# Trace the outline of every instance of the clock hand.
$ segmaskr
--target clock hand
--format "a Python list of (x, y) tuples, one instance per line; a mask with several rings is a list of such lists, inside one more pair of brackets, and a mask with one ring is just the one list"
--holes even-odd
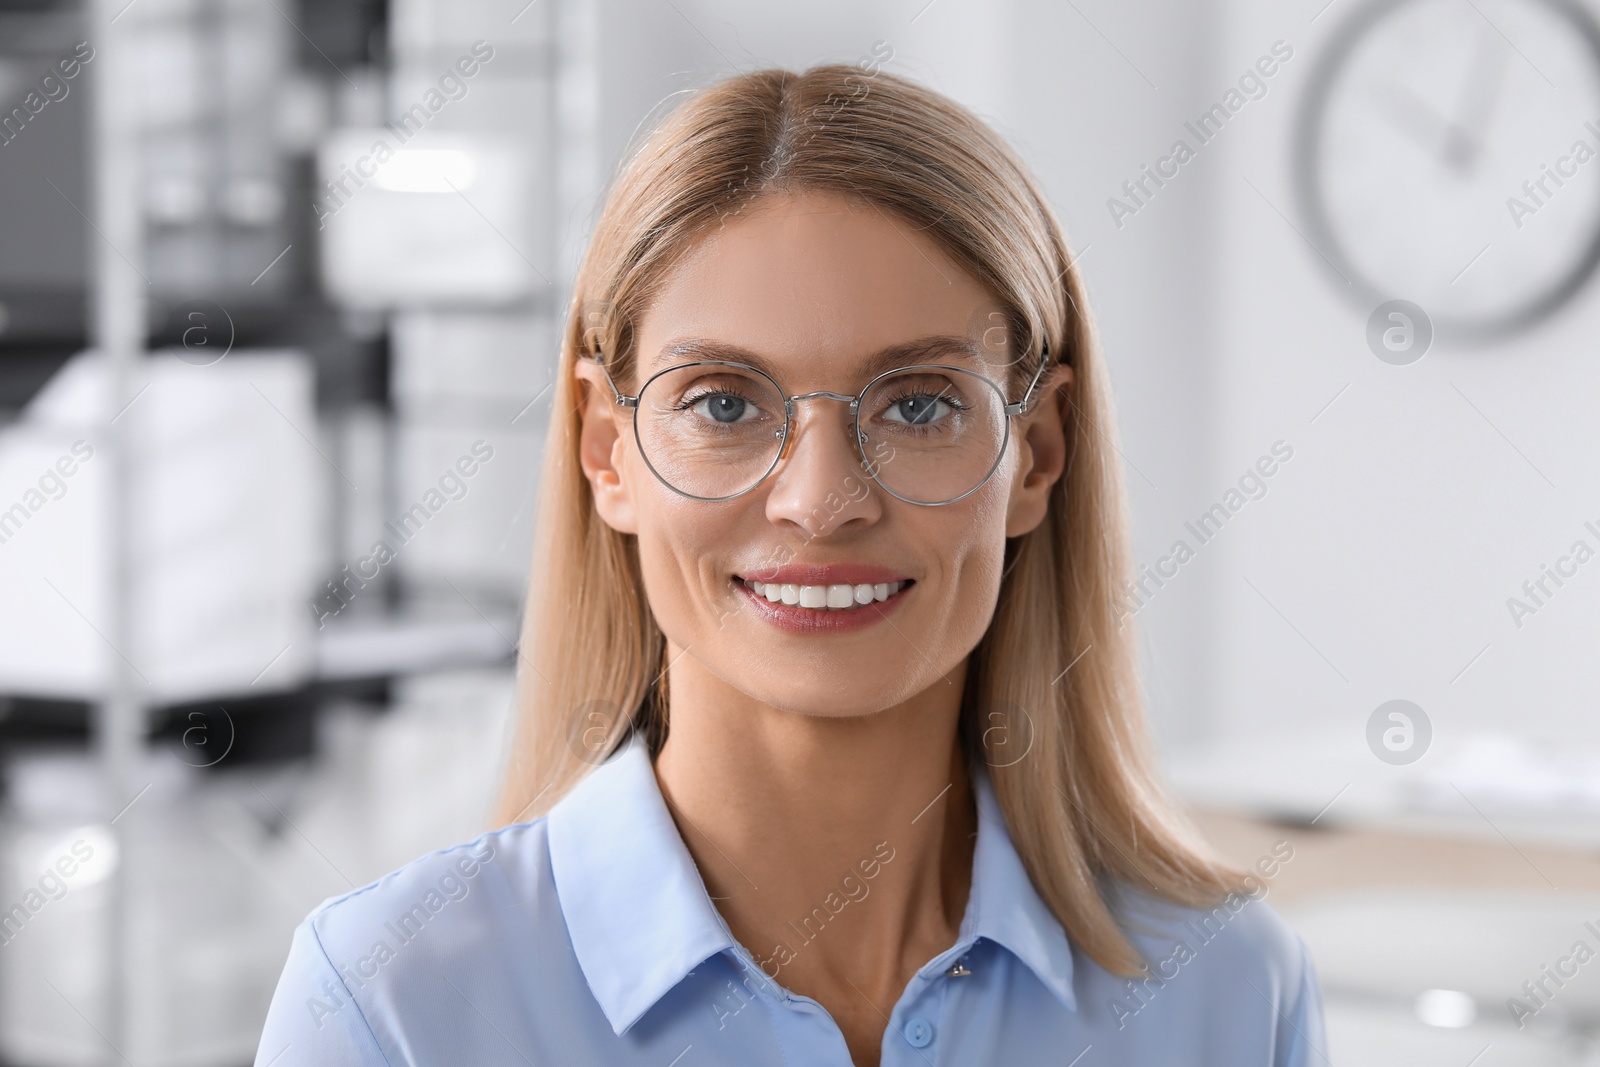
[(1387, 106), (1380, 111), (1397, 128), (1411, 136), (1413, 140), (1443, 161), (1457, 166), (1451, 156), (1451, 147), (1462, 135), (1458, 126), (1438, 113), (1436, 109), (1405, 87), (1392, 82), (1386, 82), (1374, 89)]
[(1502, 39), (1483, 32), (1480, 27), (1479, 40), (1467, 81), (1463, 84), (1458, 112), (1462, 118), (1453, 127), (1458, 135), (1447, 145), (1446, 154), (1460, 171), (1470, 171), (1482, 151), (1485, 128), (1494, 105), (1498, 101), (1508, 63), (1509, 47)]

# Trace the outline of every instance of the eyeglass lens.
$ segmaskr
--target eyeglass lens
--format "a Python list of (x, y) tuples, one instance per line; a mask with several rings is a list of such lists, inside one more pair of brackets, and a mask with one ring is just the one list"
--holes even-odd
[[(956, 368), (911, 367), (879, 378), (862, 399), (859, 412), (860, 450), (868, 470), (892, 494), (917, 503), (937, 504), (962, 496), (986, 479), (1000, 458), (1008, 430), (1002, 395), (986, 377)], [(652, 379), (641, 393), (635, 414), (638, 439), (644, 457), (658, 476), (681, 493), (705, 499), (730, 498), (751, 489), (772, 469), (782, 449), (786, 422), (784, 397), (769, 378), (749, 368), (702, 363), (673, 368)]]

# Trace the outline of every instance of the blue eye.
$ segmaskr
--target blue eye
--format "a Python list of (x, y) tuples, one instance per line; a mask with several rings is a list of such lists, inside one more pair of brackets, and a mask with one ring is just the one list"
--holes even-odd
[(921, 425), (933, 422), (943, 414), (938, 410), (940, 405), (949, 410), (951, 406), (948, 402), (937, 396), (915, 395), (903, 397), (891, 403), (886, 413), (890, 420), (915, 425)]
[(741, 421), (745, 414), (754, 412), (754, 405), (743, 398), (729, 394), (713, 394), (696, 402), (693, 407), (699, 413), (706, 416), (719, 423), (727, 424)]

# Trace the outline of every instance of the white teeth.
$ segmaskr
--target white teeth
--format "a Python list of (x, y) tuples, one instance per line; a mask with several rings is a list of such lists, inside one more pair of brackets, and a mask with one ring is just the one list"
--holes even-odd
[(870, 603), (883, 601), (900, 591), (908, 583), (900, 582), (869, 584), (796, 585), (792, 584), (764, 583), (744, 579), (747, 588), (771, 602), (817, 610), (853, 610)]

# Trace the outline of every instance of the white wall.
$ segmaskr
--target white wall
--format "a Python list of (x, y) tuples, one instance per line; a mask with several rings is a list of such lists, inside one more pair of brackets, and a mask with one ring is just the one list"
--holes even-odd
[[(1261, 0), (1232, 0), (1222, 51), (1232, 72), (1282, 36), (1297, 50), (1270, 99), (1250, 104), (1215, 144), (1220, 301), (1213, 489), (1219, 490), (1278, 437), (1293, 443), (1295, 456), (1273, 480), (1271, 494), (1234, 517), (1204, 564), (1215, 586), (1215, 623), (1222, 634), (1216, 678), (1217, 726), (1232, 736), (1328, 731), (1359, 751), (1366, 719), (1383, 700), (1406, 697), (1425, 709), (1439, 740), (1489, 728), (1565, 743), (1600, 739), (1592, 698), (1600, 677), (1600, 563), (1582, 567), (1537, 614), (1516, 627), (1505, 601), (1580, 538), (1600, 544), (1582, 525), (1600, 518), (1595, 402), (1600, 379), (1592, 338), (1600, 324), (1600, 291), (1591, 283), (1557, 319), (1489, 349), (1439, 343), (1417, 364), (1392, 367), (1373, 357), (1363, 336), (1369, 307), (1349, 301), (1309, 245), (1263, 198), (1294, 219), (1288, 143), (1297, 104), (1316, 55), (1348, 11), (1340, 4), (1312, 23), (1320, 3), (1297, 5), (1293, 14)], [(1497, 249), (1523, 241), (1497, 197), (1483, 207), (1505, 225), (1492, 233)], [(1490, 126), (1491, 151), (1507, 131)]]

